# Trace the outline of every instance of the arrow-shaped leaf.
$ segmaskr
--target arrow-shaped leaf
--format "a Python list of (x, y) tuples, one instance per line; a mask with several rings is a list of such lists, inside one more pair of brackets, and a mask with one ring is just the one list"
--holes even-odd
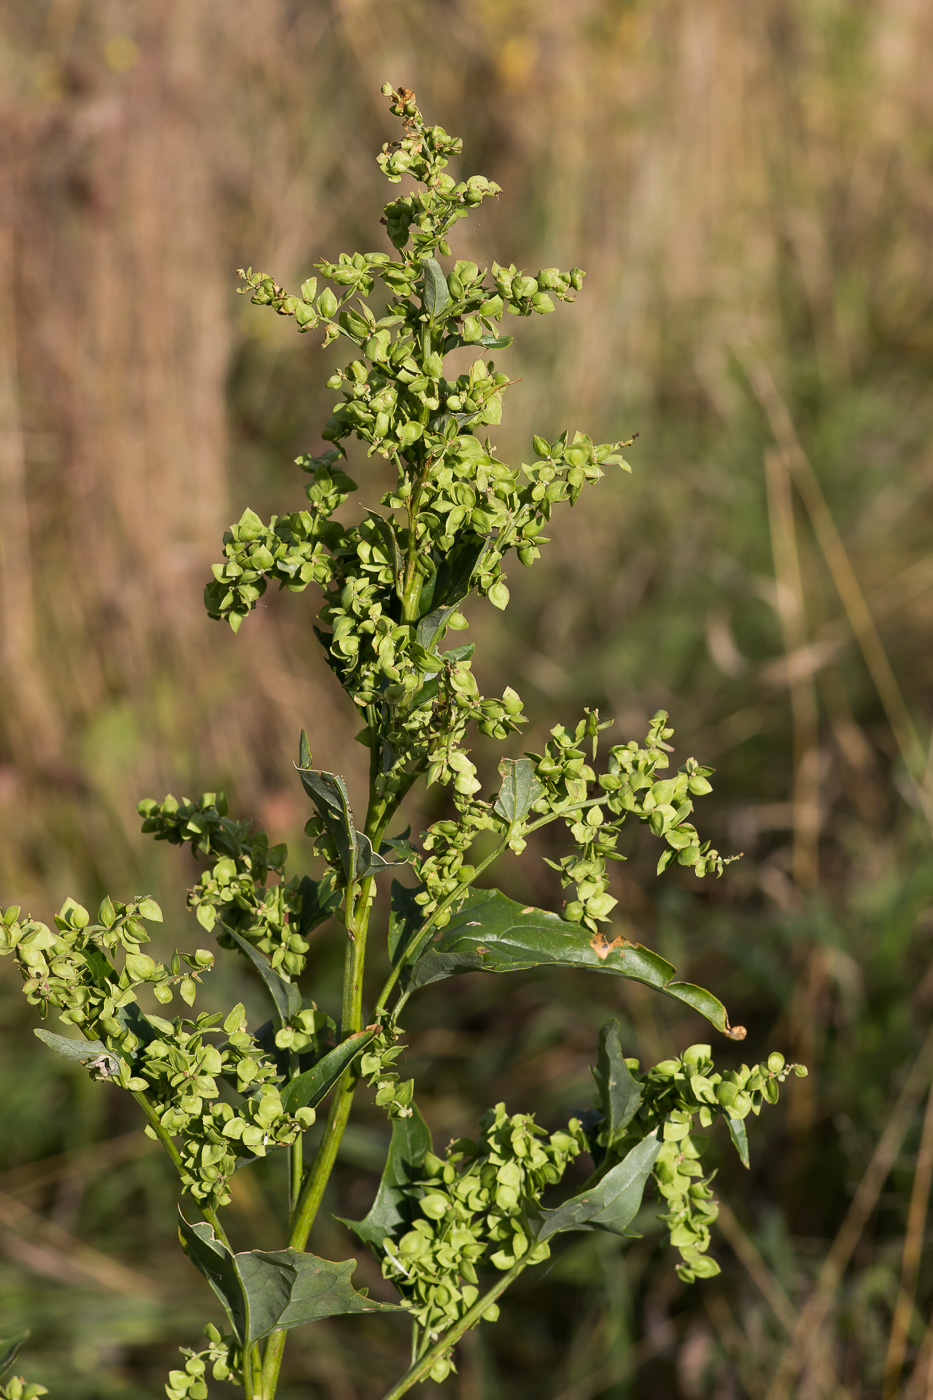
[(364, 1243), (378, 1250), (386, 1236), (394, 1238), (411, 1224), (411, 1187), (421, 1174), (425, 1155), (432, 1150), (431, 1133), (418, 1109), (413, 1107), (411, 1116), (393, 1120), (391, 1139), (385, 1165), (374, 1202), (366, 1216), (360, 1221), (343, 1221)]
[(289, 1082), (282, 1091), (282, 1101), (285, 1111), (291, 1113), (302, 1107), (315, 1108), (323, 1099), (345, 1070), (373, 1039), (377, 1033), (378, 1028), (374, 1026), (351, 1035), (343, 1042), (329, 1051), (314, 1065)]
[(525, 819), (533, 804), (545, 790), (535, 775), (532, 761), (526, 757), (517, 760), (503, 759), (498, 766), (503, 781), (493, 809), (508, 820), (511, 829), (517, 826)]
[(290, 1249), (272, 1252), (254, 1251), (232, 1254), (221, 1241), (217, 1240), (209, 1223), (190, 1224), (180, 1215), (179, 1234), (185, 1251), (206, 1278), (223, 1305), (241, 1345), (248, 1347), (280, 1328), (285, 1330), (326, 1317), (352, 1313), (401, 1310), (398, 1306), (378, 1303), (355, 1291), (348, 1280), (356, 1267), (356, 1259), (335, 1262)]
[(511, 972), (544, 965), (576, 967), (639, 981), (692, 1007), (723, 1033), (738, 1040), (745, 1037), (744, 1027), (731, 1028), (724, 1005), (708, 991), (692, 984), (675, 980), (676, 968), (650, 949), (622, 938), (608, 940), (601, 934), (590, 936), (587, 930), (550, 912), (522, 906), (497, 891), (472, 890), (445, 928), (436, 933), (425, 951), (406, 968), (402, 979), (406, 992), (457, 973), (472, 971)]
[(437, 261), (431, 257), (423, 257), (419, 260), (422, 268), (424, 281), (423, 302), (424, 309), (433, 320), (440, 316), (449, 303), (450, 299), (448, 285), (442, 269)]
[(634, 1148), (593, 1187), (580, 1193), (555, 1209), (542, 1212), (543, 1222), (536, 1237), (540, 1242), (559, 1232), (574, 1230), (600, 1230), (623, 1235), (639, 1210), (652, 1167), (662, 1147), (656, 1129)]

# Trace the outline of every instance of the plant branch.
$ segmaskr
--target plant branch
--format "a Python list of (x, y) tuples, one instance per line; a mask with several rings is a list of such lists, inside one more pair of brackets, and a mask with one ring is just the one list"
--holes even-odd
[(414, 1385), (426, 1379), (434, 1363), (445, 1355), (456, 1342), (481, 1319), (483, 1314), (527, 1266), (527, 1257), (519, 1261), (489, 1290), (474, 1304), (454, 1326), (447, 1330), (433, 1346), (418, 1359), (392, 1388), (383, 1395), (382, 1400), (397, 1400)]

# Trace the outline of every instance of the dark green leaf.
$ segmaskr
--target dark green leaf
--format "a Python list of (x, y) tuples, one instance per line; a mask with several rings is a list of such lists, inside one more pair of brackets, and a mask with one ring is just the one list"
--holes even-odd
[(421, 1176), (425, 1154), (432, 1150), (431, 1134), (418, 1109), (413, 1106), (411, 1116), (394, 1120), (388, 1153), (376, 1197), (367, 1215), (360, 1221), (343, 1221), (364, 1243), (378, 1250), (386, 1236), (395, 1237), (410, 1225), (412, 1184)]
[(412, 938), (417, 932), (424, 920), (423, 908), (415, 902), (415, 898), (422, 886), (414, 887), (403, 886), (397, 881), (393, 881), (391, 889), (391, 907), (389, 919), (388, 942), (388, 950), (393, 966), (409, 945)]
[(466, 530), (439, 565), (434, 575), (426, 580), (422, 587), (420, 602), (423, 617), (434, 611), (458, 603), (469, 595), (474, 574), (481, 559), (488, 547), (488, 539)]
[(263, 1338), (276, 1329), (286, 1330), (327, 1317), (357, 1313), (387, 1312), (403, 1310), (397, 1305), (379, 1303), (357, 1292), (349, 1281), (358, 1264), (355, 1259), (333, 1262), (314, 1255), (289, 1249), (275, 1252), (252, 1251), (236, 1254), (235, 1260), (249, 1308), (249, 1331), (247, 1346)]
[(389, 868), (397, 867), (407, 863), (408, 857), (393, 860), (376, 853), (369, 838), (363, 832), (355, 832), (357, 853), (354, 871), (354, 878), (360, 880)]
[(619, 937), (610, 941), (602, 934), (591, 935), (584, 927), (571, 923), (548, 911), (522, 906), (497, 891), (475, 890), (469, 893), (446, 927), (435, 934), (425, 951), (403, 972), (406, 992), (460, 972), (477, 971), (502, 972), (519, 971), (542, 965), (571, 966), (639, 981), (694, 1008), (725, 1034), (740, 1038), (745, 1035), (742, 1028), (731, 1029), (724, 1006), (709, 992), (688, 983), (674, 981), (676, 969), (652, 950)]
[(282, 977), (272, 966), (268, 959), (239, 934), (224, 923), (223, 928), (225, 933), (254, 965), (267, 988), (274, 1003), (281, 1022), (284, 1024), (301, 1009), (301, 994), (297, 985)]
[(206, 1222), (189, 1224), (179, 1209), (179, 1238), (184, 1251), (206, 1279), (224, 1307), (233, 1330), (239, 1341), (243, 1344), (248, 1328), (245, 1299), (232, 1254), (215, 1236), (212, 1227)]
[(304, 938), (334, 913), (339, 904), (340, 894), (335, 888), (333, 872), (328, 871), (320, 880), (314, 880), (307, 876), (302, 878), (299, 885), (299, 891), (301, 902), (298, 918), (297, 931), (300, 937)]
[(533, 804), (545, 790), (535, 775), (532, 761), (526, 757), (517, 760), (503, 759), (498, 766), (503, 781), (493, 809), (508, 820), (511, 829), (517, 826), (525, 819)]
[(8, 1338), (0, 1338), (0, 1379), (12, 1365), (22, 1346), (31, 1334), (29, 1329)]
[(749, 1169), (750, 1163), (746, 1127), (743, 1119), (735, 1118), (727, 1113), (726, 1116), (728, 1127), (732, 1141), (744, 1166)]
[(443, 271), (437, 261), (431, 257), (423, 257), (419, 259), (423, 272), (424, 281), (423, 306), (433, 320), (440, 316), (450, 301), (449, 289)]
[(181, 1214), (179, 1232), (184, 1250), (207, 1279), (225, 1309), (239, 1341), (247, 1348), (279, 1328), (286, 1330), (311, 1321), (340, 1314), (400, 1310), (396, 1306), (377, 1303), (356, 1292), (348, 1280), (356, 1267), (356, 1260), (334, 1262), (290, 1249), (274, 1252), (248, 1251), (233, 1255), (216, 1237), (207, 1222), (190, 1225)]
[(321, 818), (336, 843), (341, 863), (348, 881), (359, 880), (395, 865), (405, 864), (405, 861), (391, 861), (374, 852), (371, 841), (366, 835), (355, 828), (346, 785), (342, 776), (300, 766), (298, 771), (305, 790), (313, 800)]
[(611, 1019), (600, 1031), (597, 1065), (592, 1071), (597, 1085), (603, 1120), (600, 1132), (600, 1140), (608, 1150), (620, 1136), (636, 1113), (642, 1099), (642, 1089), (632, 1075), (625, 1061), (619, 1038), (619, 1023)]
[(322, 820), (336, 843), (342, 866), (348, 880), (353, 880), (356, 863), (356, 835), (345, 782), (342, 776), (299, 766), (298, 770), (302, 784), (316, 806)]
[(638, 1212), (652, 1168), (662, 1146), (656, 1130), (636, 1146), (593, 1187), (579, 1194), (555, 1209), (542, 1212), (543, 1222), (536, 1236), (536, 1240), (544, 1240), (557, 1233), (572, 1230), (599, 1230), (625, 1235), (628, 1226)]
[(33, 1033), (61, 1057), (85, 1065), (93, 1064), (109, 1077), (119, 1072), (120, 1062), (117, 1056), (107, 1049), (101, 1040), (90, 1041), (68, 1038), (38, 1027)]
[(315, 1108), (323, 1099), (345, 1070), (377, 1034), (375, 1026), (351, 1035), (339, 1045), (325, 1054), (317, 1063), (287, 1084), (282, 1091), (282, 1101), (285, 1111), (291, 1113), (302, 1107)]

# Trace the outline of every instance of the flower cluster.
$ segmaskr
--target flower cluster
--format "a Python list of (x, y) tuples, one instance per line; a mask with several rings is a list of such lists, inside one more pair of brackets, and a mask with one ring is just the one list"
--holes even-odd
[(681, 1259), (676, 1271), (684, 1282), (717, 1275), (720, 1267), (708, 1254), (711, 1224), (718, 1216), (718, 1206), (710, 1188), (711, 1176), (704, 1174), (701, 1158), (709, 1139), (693, 1130), (695, 1119), (701, 1128), (709, 1128), (719, 1116), (726, 1119), (732, 1136), (747, 1165), (743, 1120), (750, 1114), (758, 1115), (764, 1103), (777, 1103), (780, 1086), (792, 1071), (799, 1077), (808, 1073), (802, 1065), (787, 1065), (780, 1052), (773, 1052), (764, 1063), (724, 1073), (715, 1072), (709, 1044), (689, 1046), (680, 1057), (661, 1061), (640, 1076), (638, 1060), (628, 1058), (625, 1063), (642, 1089), (642, 1099), (631, 1130), (615, 1147), (620, 1156), (647, 1133), (661, 1124), (663, 1144), (653, 1170), (656, 1189), (668, 1208), (661, 1218)]
[[(238, 1159), (264, 1156), (270, 1147), (289, 1145), (314, 1121), (314, 1111), (306, 1107), (287, 1114), (282, 1103), (277, 1066), (247, 1029), (244, 1007), (239, 1003), (222, 1022), (227, 1040), (215, 1045), (207, 1038), (219, 1031), (220, 1015), (199, 1014), (194, 1021), (168, 1021), (151, 1015), (146, 1022), (157, 1034), (142, 1046), (135, 1065), (159, 1125), (171, 1138), (180, 1138), (181, 1181), (196, 1199), (214, 1206), (229, 1201), (228, 1180), (238, 1166)], [(220, 1097), (218, 1078), (223, 1078), (241, 1097), (236, 1106)], [(153, 1137), (156, 1130), (150, 1126), (146, 1131)]]
[(542, 791), (533, 809), (543, 814), (564, 807), (569, 809), (565, 822), (576, 850), (550, 865), (560, 872), (562, 886), (576, 886), (576, 897), (565, 906), (565, 918), (596, 931), (599, 922), (607, 921), (618, 900), (609, 893), (606, 861), (623, 859), (616, 850), (620, 828), (629, 814), (633, 814), (669, 846), (659, 859), (659, 873), (675, 859), (701, 876), (711, 872), (721, 874), (727, 861), (707, 842), (701, 844), (695, 827), (687, 820), (693, 810), (691, 797), (712, 791), (707, 777), (713, 772), (689, 759), (674, 778), (659, 779), (656, 774), (669, 766), (671, 728), (666, 727), (667, 712), (659, 711), (652, 721), (643, 747), (634, 741), (611, 747), (607, 772), (597, 776), (587, 757), (586, 741), (592, 743), (590, 757), (596, 758), (599, 731), (605, 727), (593, 711), (571, 731), (562, 726), (555, 727), (543, 754), (531, 755)]
[[(196, 801), (168, 796), (160, 803), (148, 798), (138, 804), (144, 831), (173, 844), (191, 844), (193, 853), (207, 856), (212, 863), (189, 893), (188, 904), (208, 932), (216, 930), (223, 946), (225, 930), (231, 930), (265, 954), (274, 967), (290, 978), (298, 978), (305, 966), (308, 943), (299, 933), (296, 924), (301, 905), (300, 881), (283, 882), (288, 851), (284, 843), (270, 847), (266, 833), (254, 831), (250, 819), (236, 821), (228, 816), (225, 794), (205, 793)], [(269, 875), (279, 878), (277, 885), (266, 885)]]
[[(583, 1130), (578, 1120), (549, 1136), (527, 1114), (508, 1115), (500, 1102), (481, 1119), (482, 1135), (477, 1141), (464, 1138), (453, 1142), (442, 1158), (427, 1153), (413, 1227), (396, 1240), (386, 1236), (383, 1242), (383, 1272), (412, 1304), (413, 1314), (428, 1346), (472, 1307), (479, 1297), (478, 1271), (485, 1266), (506, 1272), (522, 1258), (533, 1264), (549, 1257), (549, 1243), (534, 1244), (531, 1220), (545, 1188), (560, 1181), (567, 1167), (587, 1146)], [(436, 1362), (431, 1379), (442, 1381), (453, 1367), (449, 1356)], [(499, 1309), (493, 1304), (484, 1316), (493, 1321)]]
[[(240, 1159), (264, 1155), (269, 1146), (290, 1144), (314, 1119), (313, 1109), (300, 1109), (293, 1115), (283, 1109), (276, 1063), (247, 1031), (243, 1006), (234, 1007), (224, 1022), (225, 1043), (212, 1044), (221, 1016), (200, 1014), (193, 1020), (141, 1014), (135, 989), (148, 985), (159, 1002), (171, 1001), (176, 983), (183, 1000), (193, 1005), (201, 975), (213, 966), (215, 956), (206, 949), (174, 956), (168, 968), (140, 950), (149, 936), (141, 919), (162, 920), (158, 905), (145, 897), (124, 904), (106, 897), (94, 925), (84, 907), (69, 899), (55, 919), (55, 930), (33, 919), (20, 920), (18, 908), (7, 909), (0, 924), (0, 953), (11, 953), (23, 976), (26, 998), (46, 1015), (54, 1009), (65, 1023), (77, 1026), (90, 1045), (50, 1035), (49, 1042), (60, 1053), (84, 1063), (94, 1077), (110, 1079), (146, 1100), (150, 1135), (177, 1140), (177, 1164), (183, 1185), (200, 1201), (214, 1206), (228, 1201), (227, 1183)], [(242, 1098), (237, 1107), (220, 1097), (218, 1078), (223, 1078)], [(299, 1013), (298, 1035), (310, 1040), (308, 1029)], [(119, 971), (113, 960), (121, 952), (124, 966)]]
[(207, 1400), (209, 1392), (205, 1377), (209, 1366), (214, 1380), (236, 1385), (242, 1384), (242, 1350), (232, 1334), (223, 1334), (214, 1324), (207, 1324), (204, 1330), (209, 1346), (199, 1351), (187, 1348), (180, 1349), (186, 1358), (184, 1370), (174, 1369), (169, 1372), (169, 1380), (165, 1387), (166, 1400)]

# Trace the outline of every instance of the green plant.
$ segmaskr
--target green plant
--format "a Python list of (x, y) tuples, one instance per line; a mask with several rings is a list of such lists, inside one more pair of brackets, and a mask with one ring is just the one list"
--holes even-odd
[[(478, 1138), (456, 1140), (439, 1156), (414, 1101), (414, 1082), (398, 1076), (404, 1006), (419, 989), (461, 972), (573, 966), (642, 982), (689, 1006), (725, 1035), (741, 1040), (720, 1002), (649, 949), (603, 932), (615, 905), (606, 868), (630, 814), (662, 842), (658, 873), (673, 863), (717, 876), (727, 863), (691, 824), (692, 799), (710, 791), (710, 771), (691, 758), (670, 778), (667, 713), (656, 714), (645, 739), (604, 747), (605, 722), (591, 710), (572, 728), (556, 725), (543, 752), (501, 759), (499, 790), (486, 798), (466, 744), (469, 725), (501, 743), (525, 723), (520, 696), (481, 697), (471, 670), (472, 645), (441, 649), (447, 632), (467, 628), (464, 605), (475, 592), (503, 610), (510, 599), (503, 566), (510, 551), (527, 567), (538, 558), (552, 510), (623, 461), (624, 442), (596, 445), (584, 434), (534, 439), (534, 461), (516, 470), (499, 461), (482, 429), (498, 423), (508, 378), (484, 353), (509, 347), (501, 317), (548, 313), (582, 287), (583, 272), (440, 264), (453, 224), (500, 189), (478, 175), (459, 183), (444, 172), (461, 143), (423, 121), (411, 92), (384, 88), (405, 133), (378, 157), (390, 182), (411, 177), (416, 189), (388, 204), (383, 221), (397, 254), (341, 254), (291, 295), (264, 274), (240, 273), (254, 302), (352, 345), (355, 357), (327, 382), (343, 395), (322, 435), (332, 448), (297, 462), (308, 475), (307, 508), (265, 523), (249, 509), (231, 529), (205, 596), (209, 613), (237, 630), (271, 581), (296, 593), (315, 583), (325, 595), (315, 630), (334, 675), (360, 713), (371, 766), (365, 818), (358, 827), (343, 778), (315, 767), (303, 732), (297, 770), (314, 812), (305, 829), (319, 874), (285, 878), (287, 850), (229, 814), (223, 794), (140, 803), (143, 830), (204, 860), (188, 905), (221, 948), (250, 960), (268, 990), (274, 1016), (251, 1032), (242, 1003), (225, 1012), (193, 1010), (216, 955), (201, 947), (161, 963), (142, 950), (162, 912), (152, 899), (103, 900), (96, 917), (69, 898), (50, 926), (5, 910), (0, 947), (18, 963), (29, 1002), (78, 1030), (83, 1039), (37, 1030), (46, 1045), (133, 1095), (193, 1203), (178, 1213), (181, 1244), (223, 1304), (230, 1330), (206, 1326), (207, 1346), (169, 1376), (170, 1400), (207, 1396), (207, 1372), (256, 1400), (274, 1398), (289, 1328), (341, 1313), (406, 1311), (413, 1331), (411, 1366), (385, 1397), (394, 1400), (418, 1381), (448, 1376), (454, 1344), (468, 1329), (497, 1316), (499, 1296), (524, 1269), (547, 1258), (554, 1235), (575, 1230), (628, 1233), (650, 1180), (661, 1198), (680, 1276), (688, 1281), (718, 1272), (707, 1251), (717, 1208), (702, 1163), (706, 1129), (721, 1117), (746, 1163), (745, 1118), (776, 1098), (789, 1068), (776, 1052), (764, 1064), (720, 1074), (705, 1043), (644, 1070), (624, 1053), (615, 1021), (600, 1032), (594, 1109), (551, 1134), (499, 1103), (482, 1118)], [(379, 1304), (349, 1283), (356, 1262), (322, 1260), (306, 1248), (355, 1098), (364, 1082), (393, 1124), (385, 1168), (372, 1209), (347, 1227), (374, 1252), (402, 1301)], [(233, 1173), (281, 1148), (289, 1227), (280, 1247), (233, 1251), (221, 1219)], [(531, 832), (563, 821), (570, 849), (553, 867), (571, 896), (561, 915), (520, 904), (477, 882), (501, 855), (522, 853)], [(327, 921), (346, 946), (342, 1006), (335, 1017), (302, 994), (311, 933)], [(341, 466), (350, 436), (389, 462), (395, 477), (379, 505), (348, 526), (334, 516), (357, 488)], [(390, 832), (413, 785), (421, 780), (450, 790), (449, 816), (433, 823), (418, 842)], [(367, 940), (378, 895), (387, 907), (386, 955), (367, 961)], [(581, 1154), (592, 1160), (590, 1176), (547, 1206), (544, 1198)], [(305, 1162), (304, 1135), (329, 1097), (328, 1115), (316, 1152)], [(177, 996), (192, 1010), (171, 1020), (141, 1006), (141, 992), (166, 1007)], [(476, 354), (463, 374), (445, 378), (445, 357), (463, 348)], [(43, 1392), (16, 1378), (0, 1391), (8, 1399)], [(385, 882), (407, 866), (416, 883)], [(12, 1362), (21, 1337), (0, 1358)]]

